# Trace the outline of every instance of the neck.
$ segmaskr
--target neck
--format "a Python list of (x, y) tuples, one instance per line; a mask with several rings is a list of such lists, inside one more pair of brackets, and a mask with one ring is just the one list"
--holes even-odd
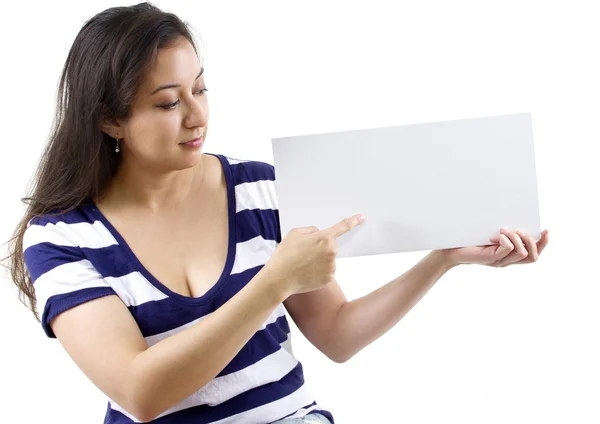
[(160, 171), (142, 167), (137, 164), (130, 164), (124, 159), (118, 171), (106, 192), (106, 197), (121, 205), (125, 204), (154, 212), (166, 211), (176, 209), (190, 198), (190, 195), (194, 193), (205, 184), (205, 165), (204, 154), (199, 162), (195, 167), (173, 171)]

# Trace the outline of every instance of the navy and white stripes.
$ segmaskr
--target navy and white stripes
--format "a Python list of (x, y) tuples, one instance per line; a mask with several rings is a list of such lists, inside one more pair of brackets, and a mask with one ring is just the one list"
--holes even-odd
[[(43, 328), (49, 337), (55, 337), (49, 324), (57, 315), (82, 303), (107, 295), (117, 295), (129, 309), (147, 343), (151, 346), (205, 318), (230, 299), (260, 271), (281, 240), (277, 202), (274, 185), (275, 175), (273, 166), (262, 162), (235, 160), (216, 154), (221, 162), (227, 183), (229, 214), (229, 236), (227, 260), (222, 275), (214, 286), (201, 297), (191, 298), (172, 292), (146, 270), (118, 232), (93, 204), (83, 205), (73, 211), (59, 215), (38, 217), (32, 220), (25, 234), (23, 246), (27, 268), (33, 281)], [(319, 407), (306, 389), (301, 365), (293, 355), (290, 342), (290, 331), (284, 307), (279, 305), (242, 349), (215, 379), (153, 421), (159, 423), (191, 422), (198, 423), (268, 423), (287, 416), (299, 417), (314, 411), (333, 418)], [(114, 402), (110, 401), (105, 422), (116, 423), (141, 422)]]

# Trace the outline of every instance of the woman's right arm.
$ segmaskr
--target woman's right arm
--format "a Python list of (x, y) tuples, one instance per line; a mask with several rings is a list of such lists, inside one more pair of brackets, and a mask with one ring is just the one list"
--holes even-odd
[(83, 303), (57, 315), (50, 323), (52, 330), (73, 360), (95, 385), (120, 406), (140, 420), (149, 421), (203, 387), (222, 371), (268, 318), (272, 311), (290, 295), (316, 290), (334, 280), (336, 248), (336, 239), (362, 222), (355, 215), (326, 230), (320, 231), (313, 227), (292, 230), (279, 245), (267, 263), (245, 287), (214, 312), (192, 326), (149, 347), (127, 307), (117, 296), (107, 296)]
[(187, 329), (148, 347), (131, 313), (117, 296), (107, 296), (79, 305), (57, 316), (51, 324), (53, 331), (73, 360), (92, 382), (110, 398), (141, 421), (149, 421), (198, 390), (215, 377), (234, 357), (250, 339), (273, 311), (285, 298), (285, 292), (277, 288), (275, 282), (259, 272), (245, 287), (217, 310)]

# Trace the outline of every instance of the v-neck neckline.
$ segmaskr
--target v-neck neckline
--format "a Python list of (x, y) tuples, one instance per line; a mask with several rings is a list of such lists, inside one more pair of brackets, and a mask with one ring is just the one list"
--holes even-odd
[(228, 243), (227, 258), (222, 272), (218, 280), (209, 290), (199, 297), (186, 296), (173, 291), (163, 284), (153, 275), (148, 270), (141, 262), (118, 231), (98, 208), (94, 202), (91, 203), (91, 207), (94, 217), (102, 223), (116, 240), (135, 270), (140, 272), (149, 282), (159, 290), (170, 298), (184, 303), (201, 304), (212, 300), (216, 294), (220, 291), (227, 280), (232, 270), (236, 253), (236, 211), (235, 184), (229, 163), (223, 155), (218, 154), (204, 153), (217, 157), (221, 164), (224, 173), (226, 184), (228, 203)]

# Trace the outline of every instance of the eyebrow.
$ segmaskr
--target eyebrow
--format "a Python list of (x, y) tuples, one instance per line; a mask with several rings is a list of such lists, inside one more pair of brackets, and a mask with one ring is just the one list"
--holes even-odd
[[(151, 96), (157, 93), (157, 92), (165, 89), (174, 88), (180, 87), (182, 85), (176, 84), (168, 84), (166, 85), (162, 85), (160, 86), (151, 93), (150, 96)], [(195, 79), (196, 80), (202, 75), (204, 71), (204, 67), (202, 67), (199, 73)]]

